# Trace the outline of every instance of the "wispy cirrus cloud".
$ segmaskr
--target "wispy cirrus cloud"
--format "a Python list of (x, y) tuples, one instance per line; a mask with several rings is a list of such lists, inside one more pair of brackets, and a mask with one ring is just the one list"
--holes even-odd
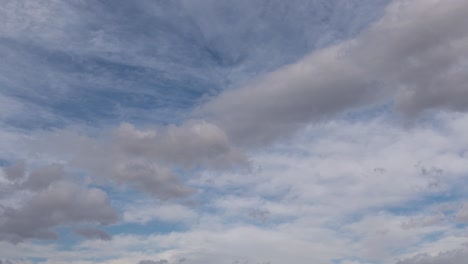
[[(380, 12), (369, 12), (364, 16), (353, 16), (353, 12), (364, 13), (370, 10), (380, 10), (386, 0), (368, 1), (364, 4), (323, 3), (298, 0), (285, 4), (280, 1), (200, 1), (195, 4), (190, 1), (139, 1), (99, 2), (75, 1), (69, 2), (45, 1), (40, 4), (29, 0), (5, 2), (0, 11), (2, 17), (0, 31), (3, 37), (0, 42), (0, 54), (4, 54), (0, 67), (4, 73), (1, 78), (2, 92), (27, 110), (13, 120), (6, 118), (12, 125), (35, 128), (66, 125), (73, 121), (100, 123), (114, 123), (127, 120), (159, 122), (171, 122), (184, 116), (203, 96), (215, 94), (220, 91), (247, 82), (251, 77), (293, 61), (311, 50), (354, 35), (367, 24), (377, 18)], [(281, 51), (274, 59), (271, 55)], [(296, 14), (295, 19), (291, 19), (292, 13)], [(338, 14), (348, 14), (341, 18)], [(34, 119), (29, 112), (35, 113)]]

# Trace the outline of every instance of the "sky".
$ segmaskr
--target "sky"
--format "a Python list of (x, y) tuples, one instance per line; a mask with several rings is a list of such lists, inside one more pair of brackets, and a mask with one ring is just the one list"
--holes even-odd
[(284, 264), (463, 264), (468, 258), (468, 39), (468, 2), (464, 0), (102, 0), (1, 0), (0, 11), (0, 264)]

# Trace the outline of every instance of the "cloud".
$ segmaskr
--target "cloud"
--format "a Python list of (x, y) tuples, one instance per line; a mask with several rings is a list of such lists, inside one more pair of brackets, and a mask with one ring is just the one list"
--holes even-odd
[[(248, 166), (248, 160), (245, 154), (239, 149), (233, 146), (223, 131), (215, 125), (202, 121), (190, 120), (178, 126), (172, 125), (166, 127), (139, 129), (128, 123), (122, 123), (118, 128), (113, 128), (94, 137), (90, 137), (79, 134), (70, 129), (65, 129), (43, 134), (44, 135), (28, 142), (25, 148), (62, 157), (62, 161), (73, 167), (85, 171), (96, 179), (110, 180), (118, 184), (131, 186), (133, 188), (143, 191), (163, 200), (183, 198), (193, 194), (194, 190), (184, 184), (176, 171), (189, 171), (199, 169), (209, 169), (220, 170), (235, 168), (244, 168)], [(61, 142), (51, 147), (51, 142)]]
[(378, 77), (389, 81), (390, 87), (397, 88), (396, 103), (398, 109), (408, 114), (414, 114), (428, 109), (439, 108), (454, 110), (467, 110), (468, 104), (459, 98), (467, 96), (467, 81), (464, 74), (468, 58), (464, 55), (468, 48), (468, 31), (460, 25), (468, 21), (464, 14), (468, 9), (467, 2), (458, 0), (442, 1), (418, 1), (410, 2), (404, 1), (397, 1), (389, 6), (388, 13), (377, 25), (358, 39), (355, 45), (358, 49), (349, 49), (355, 61), (359, 64), (375, 68), (369, 73), (375, 73)]
[(194, 190), (185, 185), (179, 180), (177, 175), (171, 172), (169, 169), (160, 167), (154, 163), (142, 161), (123, 161), (122, 163), (116, 164), (112, 169), (110, 179), (114, 180), (120, 183), (126, 184), (137, 189), (153, 195), (156, 197), (164, 200), (169, 199), (182, 198), (190, 195), (194, 193)]
[(37, 168), (31, 172), (27, 176), (26, 169), (26, 164), (24, 161), (20, 161), (10, 166), (3, 167), (2, 169), (6, 176), (12, 188), (22, 189), (34, 191), (38, 191), (47, 188), (51, 184), (55, 182), (59, 181), (66, 177), (66, 173), (65, 172), (62, 164), (53, 164), (44, 166)]
[(466, 259), (468, 258), (468, 250), (464, 249), (459, 249), (455, 250), (446, 252), (442, 252), (437, 255), (433, 256), (426, 254), (420, 254), (411, 258), (399, 261), (395, 264), (449, 264), (447, 263), (454, 264), (462, 264), (466, 263)]
[(75, 230), (76, 233), (85, 238), (90, 239), (96, 239), (105, 240), (107, 241), (112, 239), (112, 236), (106, 232), (102, 230), (95, 228), (91, 228), (87, 227), (85, 228), (80, 228)]
[[(327, 248), (339, 248), (335, 255), (329, 254), (320, 261), (322, 254), (313, 254), (315, 263), (328, 263), (330, 259), (359, 259), (363, 263), (391, 263), (399, 253), (413, 252), (420, 244), (435, 244), (437, 240), (464, 232), (455, 228), (454, 213), (450, 211), (434, 215), (431, 208), (437, 206), (449, 194), (454, 196), (463, 195), (463, 188), (458, 189), (466, 179), (467, 167), (461, 154), (468, 144), (462, 131), (467, 131), (466, 114), (441, 114), (440, 116), (410, 129), (395, 126), (392, 120), (381, 118), (363, 121), (353, 121), (337, 120), (324, 122), (320, 125), (310, 125), (295, 136), (294, 140), (278, 143), (255, 155), (252, 162), (259, 168), (248, 174), (236, 173), (215, 173), (205, 172), (200, 179), (194, 179), (192, 184), (202, 189), (214, 188), (224, 194), (208, 201), (210, 210), (217, 210), (212, 222), (207, 221), (207, 229), (221, 222), (226, 226), (252, 224), (259, 224), (266, 229), (272, 228), (282, 234), (292, 234), (296, 237), (317, 237), (330, 239)], [(247, 217), (260, 210), (268, 213), (268, 220), (265, 225), (259, 221), (253, 222)], [(433, 185), (433, 178), (440, 170), (431, 170), (431, 167), (443, 169), (439, 184)], [(467, 238), (459, 237), (449, 249), (464, 242)], [(305, 239), (312, 244), (315, 239)], [(327, 234), (315, 234), (323, 231)]]
[(468, 203), (465, 203), (462, 207), (458, 212), (456, 216), (456, 221), (459, 223), (468, 223)]
[(175, 164), (186, 167), (200, 166), (216, 168), (229, 167), (233, 165), (245, 163), (247, 159), (240, 150), (232, 146), (229, 141), (223, 130), (215, 125), (202, 121), (189, 121), (179, 126), (171, 125), (160, 130), (140, 130), (127, 123), (122, 123), (116, 132), (115, 145), (118, 149), (130, 156), (150, 158), (169, 164)]
[(35, 191), (45, 189), (51, 184), (60, 180), (64, 177), (65, 173), (63, 166), (59, 164), (54, 164), (39, 168), (31, 172), (26, 180), (20, 184), (21, 188), (27, 189)]
[[(70, 263), (78, 259), (91, 262), (96, 259), (101, 263), (112, 264), (164, 259), (176, 264), (178, 259), (187, 258), (193, 264), (232, 262), (238, 260), (259, 263), (271, 260), (287, 263), (293, 257), (297, 263), (329, 263), (332, 258), (365, 263), (394, 263), (397, 258), (403, 259), (418, 252), (437, 252), (451, 250), (466, 242), (466, 238), (459, 235), (465, 231), (455, 228), (454, 218), (455, 212), (443, 211), (447, 221), (415, 228), (404, 229), (400, 226), (415, 219), (434, 216), (432, 209), (446, 202), (448, 194), (456, 197), (464, 192), (463, 185), (468, 167), (463, 153), (468, 145), (466, 134), (468, 130), (467, 114), (442, 113), (411, 128), (396, 126), (392, 118), (378, 117), (371, 120), (332, 120), (319, 125), (311, 124), (291, 139), (258, 151), (251, 156), (253, 167), (251, 171), (203, 171), (195, 177), (190, 177), (185, 184), (197, 189), (197, 207), (183, 207), (193, 211), (194, 219), (174, 201), (162, 202), (146, 197), (136, 199), (132, 196), (119, 197), (114, 196), (123, 216), (124, 223), (132, 222), (131, 226), (155, 219), (164, 222), (162, 226), (149, 222), (140, 226), (143, 234), (135, 234), (124, 229), (107, 242), (98, 239), (81, 241), (67, 249), (53, 248), (46, 250), (26, 241), (19, 250), (0, 243), (0, 255), (10, 259), (25, 257), (44, 257), (55, 263)], [(439, 172), (430, 168), (443, 169), (439, 185), (431, 185), (432, 177)], [(166, 229), (167, 225), (183, 223), (184, 217), (189, 217), (188, 224), (179, 229)], [(78, 138), (62, 142), (74, 142), (86, 148)], [(101, 147), (98, 143), (94, 157), (102, 157), (99, 151)], [(425, 249), (437, 244), (436, 250)], [(153, 227), (156, 232), (145, 232)], [(92, 143), (101, 141), (93, 137)], [(138, 130), (148, 133), (153, 130)], [(111, 230), (120, 230), (118, 225)]]
[(23, 161), (21, 161), (16, 163), (12, 166), (9, 166), (2, 168), (5, 174), (7, 179), (14, 182), (21, 180), (25, 177), (25, 162)]
[(150, 260), (143, 260), (137, 263), (140, 264), (166, 264), (170, 263), (166, 260), (165, 259), (156, 261)]
[[(106, 193), (99, 189), (95, 188), (88, 188), (65, 180), (63, 168), (59, 165), (51, 165), (49, 166), (37, 169), (31, 172), (24, 183), (16, 187), (15, 192), (20, 192), (24, 187), (32, 192), (27, 195), (23, 196), (18, 204), (9, 206), (5, 205), (0, 205), (0, 239), (12, 242), (20, 242), (26, 239), (57, 239), (58, 235), (54, 230), (55, 227), (86, 223), (105, 225), (111, 224), (117, 222), (117, 213), (111, 205)], [(9, 187), (15, 188), (15, 185)]]
[(250, 146), (266, 143), (296, 131), (307, 123), (322, 120), (342, 112), (374, 104), (394, 102), (397, 109), (408, 115), (413, 115), (429, 109), (438, 108), (461, 111), (468, 109), (468, 102), (462, 99), (468, 96), (466, 73), (468, 58), (468, 30), (463, 26), (468, 18), (464, 15), (468, 10), (467, 2), (461, 0), (437, 1), (416, 0), (416, 1), (395, 1), (390, 4), (384, 17), (362, 33), (355, 39), (341, 43), (335, 46), (317, 51), (297, 62), (266, 75), (241, 88), (227, 91), (208, 103), (202, 108), (202, 112), (209, 114), (226, 132), (233, 140)]
[(162, 221), (170, 223), (182, 222), (183, 223), (190, 223), (196, 218), (197, 214), (195, 211), (184, 206), (175, 204), (166, 204), (158, 205), (153, 201), (147, 201), (142, 203), (134, 202), (128, 205), (123, 214), (123, 220), (127, 222), (131, 222), (145, 224), (151, 221), (156, 219)]
[(437, 215), (421, 217), (417, 218), (413, 218), (409, 220), (402, 223), (401, 227), (404, 229), (418, 228), (430, 226), (438, 224), (440, 224), (444, 219), (445, 218), (443, 214), (437, 214)]

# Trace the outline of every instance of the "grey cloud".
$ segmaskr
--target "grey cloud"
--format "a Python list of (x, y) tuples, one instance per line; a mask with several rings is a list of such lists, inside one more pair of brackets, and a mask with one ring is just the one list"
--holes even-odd
[(253, 209), (249, 211), (249, 216), (256, 220), (257, 220), (264, 224), (268, 221), (270, 217), (270, 213), (268, 210), (258, 209)]
[[(128, 123), (122, 123), (119, 128), (113, 129), (97, 138), (93, 138), (79, 135), (67, 130), (49, 134), (39, 143), (30, 143), (41, 151), (55, 152), (55, 155), (59, 155), (70, 161), (70, 165), (86, 170), (94, 176), (109, 179), (120, 184), (126, 184), (151, 194), (161, 199), (167, 199), (185, 197), (193, 193), (192, 189), (184, 185), (174, 169), (183, 169), (190, 170), (196, 168), (222, 169), (248, 166), (248, 160), (241, 150), (233, 146), (223, 131), (215, 125), (202, 121), (191, 120), (181, 125), (156, 128), (139, 129)], [(64, 142), (51, 147), (50, 142)]]
[(465, 204), (461, 207), (463, 208), (460, 208), (455, 217), (455, 220), (459, 223), (468, 223), (468, 203)]
[(435, 256), (431, 256), (427, 254), (420, 254), (414, 257), (404, 260), (399, 261), (395, 264), (465, 264), (468, 257), (468, 249), (460, 249), (441, 253)]
[(240, 150), (232, 146), (223, 130), (215, 125), (202, 121), (189, 121), (180, 126), (176, 126), (172, 125), (160, 130), (139, 130), (130, 124), (126, 123), (121, 124), (116, 134), (115, 146), (121, 151), (129, 155), (134, 156), (150, 157), (169, 164), (176, 164), (188, 167), (193, 166), (226, 167), (238, 164), (246, 163), (246, 158)]
[(26, 167), (24, 161), (21, 161), (10, 167), (3, 168), (8, 179), (14, 182), (10, 187), (20, 189), (25, 189), (33, 191), (38, 191), (47, 188), (51, 184), (55, 182), (59, 181), (65, 178), (66, 174), (64, 170), (63, 165), (59, 164), (53, 164), (37, 168), (31, 172), (26, 176)]
[(85, 188), (74, 184), (61, 181), (49, 185), (47, 189), (42, 190), (23, 202), (19, 208), (3, 206), (0, 209), (0, 239), (15, 242), (20, 242), (25, 239), (33, 238), (40, 239), (57, 239), (57, 235), (52, 228), (63, 226), (84, 223), (95, 223), (103, 225), (111, 224), (117, 222), (117, 213), (112, 207), (105, 192), (95, 188)]
[(417, 228), (421, 228), (435, 225), (443, 221), (445, 217), (443, 214), (436, 214), (438, 215), (428, 216), (426, 217), (412, 218), (409, 220), (402, 223), (401, 227), (406, 230), (408, 229)]
[(468, 101), (463, 98), (468, 97), (466, 66), (468, 59), (468, 30), (464, 25), (468, 23), (468, 2), (460, 0), (452, 0), (441, 2), (430, 2), (423, 0), (415, 1), (394, 1), (388, 8), (385, 16), (355, 39), (330, 48), (318, 51), (296, 63), (273, 72), (242, 88), (225, 92), (204, 106), (201, 112), (210, 115), (216, 123), (220, 125), (234, 141), (248, 145), (265, 143), (293, 132), (308, 122), (319, 120), (344, 111), (374, 104), (394, 101), (397, 109), (408, 115), (413, 115), (428, 109), (437, 108), (456, 110), (464, 110), (468, 108)]
[(375, 81), (364, 75), (350, 63), (337, 57), (338, 47), (315, 53), (303, 61), (275, 72), (243, 88), (226, 92), (205, 106), (205, 110), (212, 115), (236, 142), (245, 143), (249, 145), (266, 143), (298, 129), (311, 120), (317, 120), (349, 108), (358, 106), (376, 96)]
[(112, 239), (112, 236), (106, 232), (96, 228), (86, 227), (84, 228), (80, 228), (75, 230), (76, 233), (85, 238), (90, 239), (96, 239), (105, 240), (107, 241)]
[(369, 73), (388, 81), (390, 88), (397, 88), (396, 103), (397, 108), (407, 114), (414, 114), (432, 108), (444, 108), (454, 110), (466, 110), (468, 106), (467, 101), (462, 99), (468, 95), (468, 80), (466, 76), (466, 64), (468, 60), (468, 30), (463, 25), (468, 24), (468, 19), (465, 14), (468, 10), (468, 5), (466, 1), (458, 0), (452, 0), (441, 2), (430, 2), (419, 0), (408, 3), (404, 1), (397, 1), (389, 7), (388, 15), (374, 27), (360, 37), (357, 41), (356, 46), (349, 50), (354, 61), (359, 64), (370, 69)]
[(117, 130), (114, 139), (108, 147), (114, 154), (118, 154), (121, 162), (108, 164), (113, 168), (112, 177), (120, 181), (126, 182), (142, 190), (164, 199), (182, 197), (194, 192), (179, 182), (177, 175), (172, 172), (170, 168), (183, 166), (188, 169), (195, 167), (203, 167), (216, 169), (247, 165), (247, 159), (240, 150), (232, 146), (224, 132), (218, 127), (212, 124), (201, 121), (189, 121), (179, 126), (169, 126), (165, 128), (140, 130), (129, 124), (124, 123)]
[(167, 260), (163, 259), (161, 260), (156, 261), (150, 260), (143, 260), (137, 263), (140, 264), (168, 264), (169, 262)]
[(51, 184), (64, 178), (65, 172), (63, 166), (59, 164), (53, 164), (43, 167), (39, 168), (31, 172), (26, 180), (22, 183), (21, 183), (20, 187), (23, 188), (35, 191), (47, 188)]
[(28, 191), (33, 193), (45, 189), (50, 185), (55, 182), (63, 180), (67, 178), (67, 175), (64, 170), (63, 165), (55, 164), (48, 165), (36, 168), (30, 172), (26, 172), (26, 162), (20, 161), (11, 166), (3, 168), (6, 176), (9, 181), (2, 184), (0, 184), (1, 193), (1, 197), (11, 196), (22, 191)]
[(125, 183), (140, 190), (144, 191), (164, 200), (169, 199), (185, 197), (194, 193), (194, 190), (185, 185), (181, 182), (176, 174), (172, 173), (169, 169), (158, 166), (157, 163), (145, 161), (137, 161), (124, 161), (115, 165), (112, 169), (113, 173), (110, 178), (117, 180), (118, 182)]
[(26, 170), (24, 161), (20, 161), (11, 166), (5, 167), (4, 166), (3, 170), (5, 173), (8, 180), (15, 182), (21, 180), (25, 177), (25, 170)]

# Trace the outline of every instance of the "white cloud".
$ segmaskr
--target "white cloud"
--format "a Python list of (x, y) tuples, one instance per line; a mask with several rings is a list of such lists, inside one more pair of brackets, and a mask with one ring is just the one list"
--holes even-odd
[(152, 200), (141, 203), (134, 203), (130, 204), (123, 214), (123, 220), (127, 222), (131, 222), (145, 224), (153, 220), (157, 220), (171, 223), (178, 222), (189, 224), (196, 219), (197, 214), (194, 210), (189, 208), (182, 205), (174, 204), (159, 204)]

